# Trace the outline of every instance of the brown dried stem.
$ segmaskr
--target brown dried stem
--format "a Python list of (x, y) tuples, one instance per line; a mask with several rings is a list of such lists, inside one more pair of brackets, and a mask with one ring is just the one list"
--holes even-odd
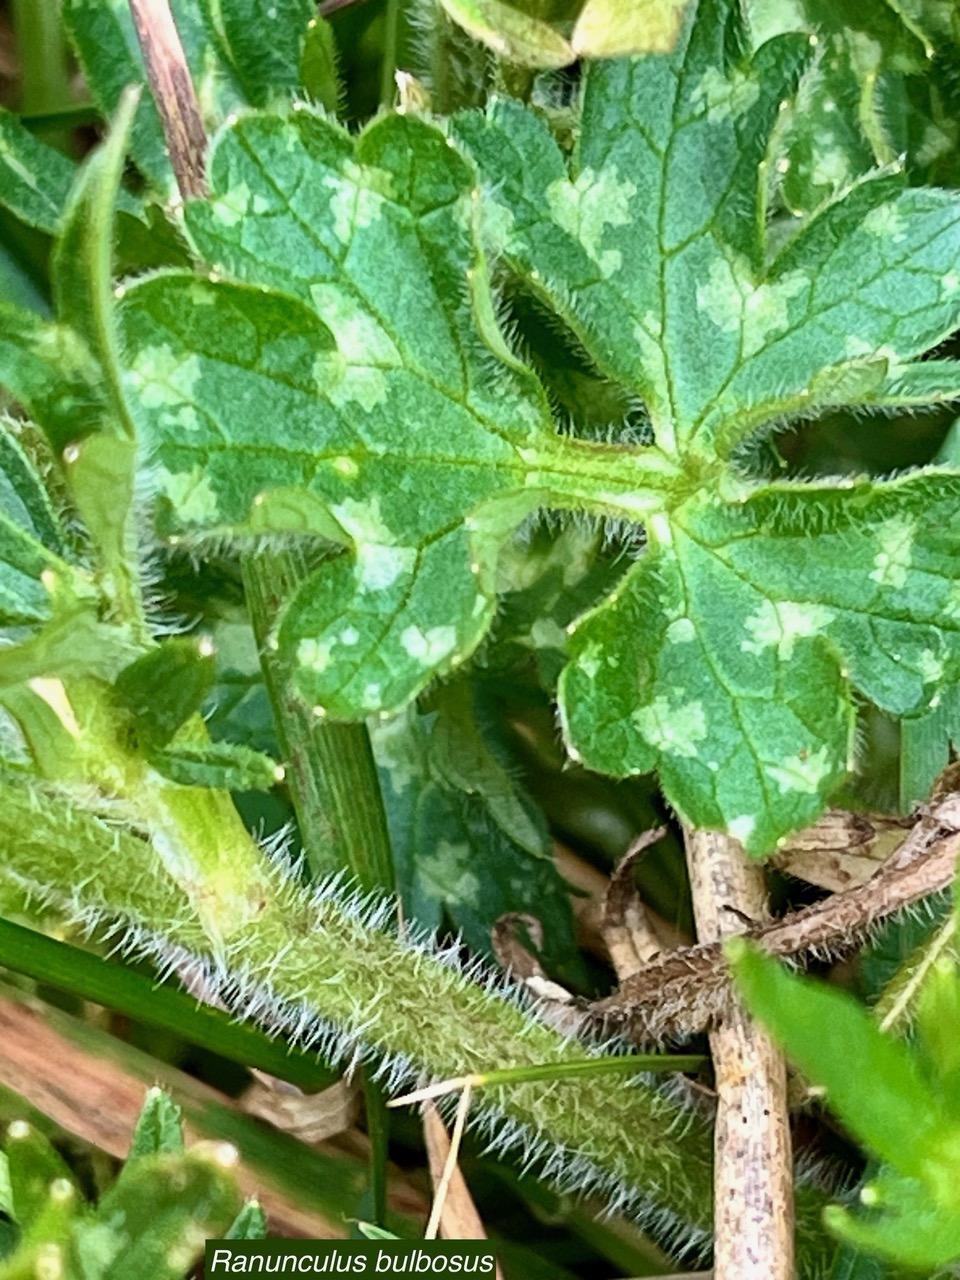
[[(717, 1095), (715, 1138), (714, 1280), (794, 1280), (794, 1228), (792, 1162), (785, 1060), (768, 1035), (733, 998), (710, 1036)], [(743, 917), (761, 921), (768, 913), (764, 868), (746, 859), (738, 842), (725, 834), (689, 829), (685, 834), (693, 904), (699, 938), (717, 944), (742, 930)]]
[(179, 35), (172, 17), (168, 0), (129, 0), (155, 103), (160, 113), (171, 164), (183, 200), (204, 196), (207, 190), (205, 171), (206, 136), (199, 104)]
[[(858, 943), (872, 926), (931, 895), (950, 887), (960, 846), (960, 795), (945, 798), (915, 825), (892, 857), (864, 884), (832, 896), (774, 922), (733, 930), (756, 940), (769, 954), (785, 958), (810, 953), (838, 956)], [(665, 953), (624, 981), (616, 994), (591, 1006), (593, 1015), (607, 1026), (621, 1028), (643, 1042), (692, 1033), (714, 1026), (728, 1005), (730, 989), (720, 942), (706, 943)]]

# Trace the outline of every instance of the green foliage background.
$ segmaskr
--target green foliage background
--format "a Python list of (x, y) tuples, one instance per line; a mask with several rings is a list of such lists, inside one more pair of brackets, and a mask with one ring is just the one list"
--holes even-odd
[[(7, 984), (104, 1003), (161, 1065), (186, 1060), (229, 1093), (257, 1066), (313, 1089), (329, 1078), (305, 1052), (278, 1061), (273, 1042), (81, 947), (80, 926), (119, 920), (166, 969), (193, 952), (235, 1010), (271, 985), (272, 1015), (341, 1061), (359, 1043), (432, 1074), (573, 1056), (551, 1031), (524, 1029), (525, 1013), (389, 938), (391, 922), (308, 897), (309, 882), (346, 870), (365, 889), (399, 893), (407, 922), (490, 960), (494, 924), (514, 912), (537, 918), (534, 947), (545, 972), (585, 997), (608, 991), (611, 973), (583, 944), (553, 841), (605, 874), (639, 831), (673, 816), (731, 832), (758, 858), (834, 803), (897, 811), (925, 798), (960, 727), (956, 339), (960, 308), (958, 29), (952, 5), (930, 0), (692, 6), (371, 0), (318, 19), (306, 0), (177, 0), (173, 7), (212, 142), (209, 198), (180, 203), (153, 100), (123, 95), (144, 77), (131, 19), (121, 0), (24, 0), (6, 14), (20, 54), (0, 118), (0, 373), (8, 416), (0, 436), (0, 702), (4, 708), (2, 853)], [(586, 1153), (603, 1189), (656, 1187), (657, 1216), (604, 1225), (501, 1160), (469, 1153), (467, 1169), (510, 1276), (663, 1275), (708, 1226), (709, 1136), (699, 1121), (658, 1150), (657, 1138), (684, 1118), (656, 1089), (601, 1082), (501, 1089), (495, 1104), (549, 1145)], [(908, 1134), (920, 1113), (952, 1136), (953, 1061), (928, 1028), (954, 1012), (950, 964), (917, 988), (927, 1030), (926, 1066), (880, 1040), (865, 1012), (835, 1013), (840, 1061), (859, 1035), (872, 1057), (848, 1098), (834, 1069), (808, 1057), (801, 988), (744, 959), (751, 997), (846, 1122), (851, 1137), (812, 1125), (812, 1157), (860, 1178), (866, 1154), (886, 1163), (870, 1186), (895, 1209), (879, 1226), (833, 1214), (843, 1246), (822, 1234), (818, 1191), (800, 1194), (803, 1275), (896, 1276), (901, 1262), (933, 1272), (956, 1255), (952, 1147), (912, 1159)], [(5, 1272), (26, 1275), (40, 1246), (75, 1251), (98, 1225), (52, 1148), (37, 1143), (32, 1201), (15, 1184), (29, 1164), (10, 1147)], [(229, 1177), (171, 1139), (127, 1165), (100, 1214), (171, 1160), (222, 1231), (240, 1207)], [(387, 1136), (381, 1088), (364, 1077), (371, 1165), (323, 1207), (337, 1219), (384, 1218)], [(642, 897), (670, 924), (689, 932), (690, 908), (676, 826), (638, 871)], [(932, 925), (894, 923), (863, 968), (923, 971)], [(906, 1117), (879, 1127), (857, 1104), (873, 1072)], [(256, 844), (282, 830), (304, 866), (285, 880)], [(396, 1121), (390, 1151), (405, 1165), (421, 1162), (415, 1126)], [(291, 1160), (285, 1143), (260, 1137), (263, 1168)], [(175, 1196), (168, 1241), (198, 1229)], [(106, 1249), (96, 1275), (132, 1274)], [(67, 926), (74, 959), (41, 935)], [(784, 907), (801, 899), (795, 883), (775, 883)], [(450, 1009), (446, 1041), (425, 1013)], [(321, 1189), (337, 1179), (302, 1157)]]

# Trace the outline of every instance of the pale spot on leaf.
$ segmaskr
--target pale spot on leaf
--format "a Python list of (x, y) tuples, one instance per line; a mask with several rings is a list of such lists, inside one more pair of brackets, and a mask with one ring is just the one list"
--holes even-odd
[(742, 843), (747, 843), (756, 826), (756, 819), (749, 815), (742, 815), (730, 819), (727, 824), (729, 834)]
[(782, 793), (791, 792), (814, 795), (818, 793), (834, 771), (835, 766), (830, 757), (828, 747), (824, 745), (815, 751), (800, 753), (785, 760), (782, 765), (772, 765), (767, 767), (767, 775), (778, 787)]
[(745, 628), (751, 638), (741, 642), (741, 650), (748, 653), (759, 654), (774, 648), (778, 658), (787, 661), (791, 660), (796, 640), (815, 636), (825, 629), (836, 617), (831, 609), (817, 604), (793, 602), (775, 602), (765, 599), (756, 611), (745, 620)]
[(667, 629), (666, 636), (668, 642), (674, 644), (682, 644), (690, 642), (695, 638), (696, 632), (694, 624), (689, 617), (681, 617), (672, 622)]
[(357, 585), (359, 590), (364, 592), (384, 590), (413, 569), (417, 554), (414, 548), (363, 542), (357, 547)]
[(709, 123), (716, 123), (747, 111), (759, 97), (759, 84), (739, 70), (733, 70), (728, 79), (714, 66), (705, 72), (692, 96), (692, 105), (699, 110), (705, 110)]
[(160, 470), (158, 478), (160, 491), (169, 498), (179, 518), (190, 523), (208, 523), (215, 520), (219, 513), (218, 503), (206, 473), (198, 466), (188, 472), (176, 473)]
[(424, 630), (416, 626), (407, 627), (400, 636), (401, 645), (409, 656), (425, 667), (431, 666), (439, 663), (449, 656), (456, 644), (456, 632), (454, 627), (444, 625)]
[(895, 244), (900, 243), (906, 238), (902, 215), (894, 204), (884, 204), (870, 211), (863, 220), (863, 228), (870, 234)]
[(250, 190), (246, 183), (239, 183), (211, 200), (210, 205), (212, 216), (225, 226), (231, 228), (242, 222), (249, 212), (251, 199)]
[(799, 272), (792, 272), (772, 284), (753, 286), (746, 264), (723, 258), (712, 263), (708, 278), (697, 287), (697, 305), (722, 332), (741, 332), (742, 354), (747, 357), (760, 351), (772, 337), (784, 330), (789, 324), (789, 301), (807, 290), (809, 286), (806, 276)]
[(147, 409), (165, 408), (184, 405), (192, 400), (195, 387), (201, 375), (200, 361), (196, 356), (176, 353), (168, 344), (140, 349), (131, 361), (124, 375), (124, 382), (131, 395)]
[(329, 666), (332, 655), (332, 644), (327, 641), (321, 641), (311, 638), (304, 638), (297, 646), (297, 660), (300, 665), (319, 673), (324, 672)]
[(873, 560), (874, 568), (868, 576), (882, 586), (901, 588), (905, 585), (908, 571), (912, 562), (912, 552), (916, 528), (915, 521), (909, 517), (897, 516), (883, 522), (878, 531), (879, 549)]
[(697, 755), (697, 743), (704, 740), (707, 735), (707, 723), (702, 703), (698, 700), (672, 703), (665, 697), (659, 696), (650, 704), (637, 710), (632, 717), (634, 723), (645, 739), (664, 754), (692, 758)]
[(629, 225), (632, 215), (630, 203), (637, 190), (633, 183), (620, 179), (615, 166), (599, 174), (590, 168), (584, 169), (573, 184), (563, 178), (547, 187), (546, 196), (555, 221), (581, 244), (591, 259), (597, 263), (603, 275), (609, 277), (621, 267), (622, 259), (619, 249), (602, 249), (605, 228)]

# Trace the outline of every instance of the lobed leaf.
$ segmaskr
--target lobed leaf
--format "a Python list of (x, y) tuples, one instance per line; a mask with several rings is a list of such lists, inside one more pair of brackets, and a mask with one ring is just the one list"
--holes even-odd
[[(960, 314), (960, 281), (953, 270), (960, 247), (960, 210), (953, 194), (932, 190), (897, 192), (897, 179), (874, 177), (823, 209), (765, 266), (763, 165), (768, 136), (785, 96), (791, 93), (808, 58), (806, 41), (790, 34), (770, 41), (751, 58), (725, 67), (721, 0), (701, 0), (700, 17), (675, 55), (593, 64), (584, 91), (582, 134), (571, 171), (543, 123), (514, 103), (496, 102), (486, 114), (459, 118), (455, 133), (474, 155), (489, 186), (487, 235), (573, 329), (600, 367), (645, 398), (661, 448), (684, 455), (722, 456), (757, 426), (838, 401), (836, 380), (868, 358), (902, 366), (954, 329)], [(863, 392), (855, 390), (845, 402), (862, 403)]]
[(953, 474), (926, 474), (885, 483), (772, 485), (730, 502), (695, 500), (651, 531), (651, 547), (609, 599), (579, 622), (569, 644), (571, 663), (561, 678), (560, 695), (567, 733), (589, 766), (617, 776), (659, 768), (665, 790), (682, 815), (694, 825), (726, 828), (754, 852), (767, 851), (787, 829), (808, 825), (848, 768), (854, 727), (848, 686), (853, 685), (877, 705), (899, 715), (931, 704), (960, 667), (960, 614), (953, 567), (956, 555), (951, 527), (960, 494), (960, 480)]
[(493, 615), (497, 551), (506, 536), (554, 490), (576, 505), (596, 493), (634, 508), (650, 501), (636, 454), (562, 440), (553, 430), (546, 399), (534, 375), (514, 359), (494, 323), (483, 260), (472, 234), (475, 193), (471, 168), (435, 127), (400, 115), (377, 122), (355, 144), (337, 126), (304, 109), (288, 117), (248, 116), (221, 135), (211, 162), (212, 198), (187, 207), (187, 223), (197, 247), (214, 268), (244, 285), (163, 275), (130, 287), (122, 304), (131, 409), (150, 452), (168, 529), (279, 531), (323, 536), (348, 548), (312, 576), (285, 612), (277, 639), (299, 693), (322, 713), (345, 719), (402, 705), (436, 672), (459, 662), (477, 646)]
[[(750, 54), (733, 0), (701, 0), (685, 18), (673, 53), (590, 64), (586, 70), (580, 136), (569, 162), (539, 116), (513, 101), (455, 119), (451, 136), (409, 114), (377, 120), (356, 141), (309, 109), (244, 117), (220, 133), (211, 158), (211, 198), (186, 207), (186, 228), (213, 278), (164, 273), (129, 286), (122, 307), (126, 398), (152, 466), (163, 532), (174, 537), (279, 533), (326, 539), (331, 552), (282, 614), (273, 638), (297, 694), (320, 714), (345, 719), (396, 709), (475, 650), (494, 616), (498, 553), (517, 525), (536, 507), (584, 508), (646, 524), (647, 553), (576, 630), (559, 696), (570, 748), (592, 766), (617, 775), (659, 768), (666, 796), (690, 822), (727, 828), (758, 854), (815, 817), (850, 765), (853, 687), (894, 715), (920, 715), (957, 669), (957, 606), (951, 583), (958, 480), (947, 470), (883, 483), (762, 485), (744, 475), (758, 431), (835, 406), (889, 407), (947, 402), (960, 390), (954, 361), (915, 361), (960, 320), (960, 200), (943, 190), (904, 190), (902, 176), (875, 173), (828, 201), (775, 250), (766, 239), (771, 136), (812, 55), (805, 34), (782, 34)], [(643, 397), (656, 445), (612, 445), (557, 435), (542, 387), (502, 337), (488, 277), (487, 249), (560, 316), (600, 372), (617, 382), (627, 405)]]

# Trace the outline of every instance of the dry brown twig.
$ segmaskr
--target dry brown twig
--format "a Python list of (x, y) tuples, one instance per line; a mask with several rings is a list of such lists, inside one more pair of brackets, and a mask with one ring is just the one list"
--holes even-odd
[[(736, 999), (730, 999), (710, 1036), (717, 1100), (714, 1140), (714, 1274), (717, 1280), (794, 1280), (793, 1164), (788, 1112), (786, 1061), (765, 1031), (749, 1017)], [(698, 937), (719, 947), (723, 939), (741, 931), (743, 917), (762, 921), (768, 912), (764, 867), (745, 858), (739, 842), (721, 833), (687, 829), (684, 835)]]
[[(741, 921), (733, 931), (754, 939), (768, 954), (788, 958), (808, 953), (838, 956), (862, 940), (872, 926), (942, 890), (951, 884), (960, 845), (960, 792), (942, 798), (918, 819), (893, 854), (864, 883), (775, 921), (744, 929)], [(716, 941), (662, 953), (622, 983), (616, 994), (592, 1005), (591, 1016), (604, 1026), (624, 1031), (642, 1042), (695, 1033), (716, 1024), (727, 1006), (730, 990), (720, 942)]]

